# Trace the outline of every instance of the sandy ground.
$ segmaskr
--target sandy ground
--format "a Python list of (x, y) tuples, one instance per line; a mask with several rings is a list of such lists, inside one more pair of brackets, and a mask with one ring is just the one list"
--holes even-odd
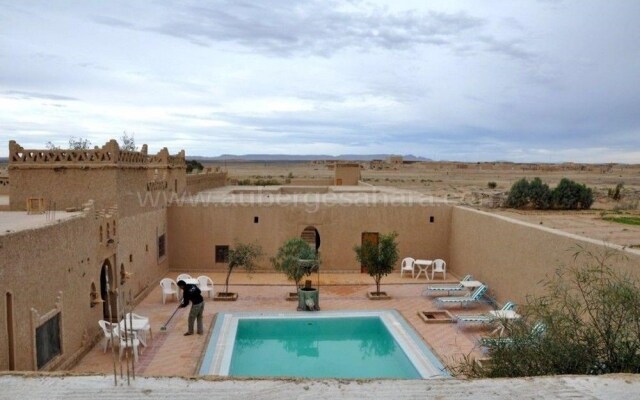
[(394, 380), (380, 381), (292, 380), (215, 380), (171, 378), (138, 378), (128, 386), (126, 378), (115, 386), (113, 376), (67, 376), (60, 378), (41, 376), (0, 375), (0, 399), (101, 399), (167, 399), (188, 398), (193, 400), (217, 398), (224, 399), (390, 399), (521, 399), (565, 399), (569, 398), (614, 400), (635, 398), (640, 392), (640, 375), (574, 376), (481, 380), (398, 381)]
[[(390, 186), (417, 191), (454, 204), (464, 204), (529, 222), (542, 224), (548, 227), (625, 246), (640, 246), (640, 226), (627, 225), (603, 220), (603, 216), (616, 212), (639, 215), (640, 191), (640, 165), (548, 165), (526, 164), (482, 163), (455, 164), (451, 163), (419, 163), (381, 170), (369, 169), (369, 163), (363, 163), (362, 181), (377, 186)], [(595, 202), (591, 210), (580, 212), (551, 212), (521, 211), (491, 208), (491, 197), (506, 193), (514, 182), (523, 177), (530, 179), (539, 177), (553, 188), (564, 176), (594, 189)], [(334, 172), (325, 166), (306, 162), (291, 163), (275, 162), (255, 162), (251, 163), (227, 162), (210, 165), (227, 170), (231, 179), (275, 179), (284, 182), (287, 177), (302, 178), (331, 178)], [(607, 197), (608, 190), (614, 188), (619, 182), (624, 184), (623, 198), (618, 202)], [(488, 182), (495, 182), (497, 186), (494, 190), (488, 188)]]

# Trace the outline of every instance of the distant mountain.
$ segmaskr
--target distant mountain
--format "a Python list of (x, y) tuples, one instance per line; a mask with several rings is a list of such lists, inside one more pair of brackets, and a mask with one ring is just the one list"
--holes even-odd
[[(335, 156), (327, 155), (300, 155), (278, 154), (256, 154), (236, 155), (224, 154), (216, 157), (198, 156), (187, 156), (188, 159), (207, 161), (310, 161), (319, 160), (352, 161), (369, 161), (377, 159), (383, 160), (391, 156), (391, 154), (369, 154), (365, 155), (351, 154), (347, 154)], [(412, 155), (402, 155), (404, 161), (433, 161), (430, 159)]]

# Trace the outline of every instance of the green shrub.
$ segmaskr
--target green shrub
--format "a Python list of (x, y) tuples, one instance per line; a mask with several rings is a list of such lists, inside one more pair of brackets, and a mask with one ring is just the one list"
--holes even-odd
[(522, 178), (513, 184), (509, 192), (506, 202), (507, 207), (516, 208), (521, 208), (525, 206), (529, 203), (529, 183), (526, 178)]
[(529, 185), (529, 201), (533, 204), (534, 208), (539, 209), (549, 209), (551, 206), (552, 197), (552, 193), (548, 185), (543, 183), (540, 178), (536, 177), (531, 182)]
[[(488, 341), (485, 346), (492, 361), (481, 368), (468, 355), (463, 362), (451, 367), (454, 374), (463, 374), (468, 377), (507, 377), (572, 374), (640, 373), (640, 284), (634, 277), (620, 273), (612, 263), (619, 260), (611, 250), (603, 254), (592, 254), (580, 248), (575, 256), (573, 265), (559, 269), (554, 277), (544, 282), (546, 294), (540, 297), (529, 299), (527, 305), (517, 311), (523, 315), (522, 319), (505, 325), (509, 335), (509, 340)], [(542, 332), (532, 332), (531, 325), (541, 321), (545, 328)]]
[(593, 192), (591, 188), (587, 188), (584, 184), (579, 184), (564, 177), (555, 188), (551, 191), (548, 185), (543, 183), (540, 178), (536, 177), (529, 183), (525, 177), (512, 184), (506, 203), (506, 207), (517, 208), (522, 208), (530, 206), (536, 209), (589, 209), (593, 203)]
[(553, 208), (558, 209), (586, 209), (590, 208), (593, 202), (593, 196), (592, 189), (588, 188), (583, 184), (579, 184), (566, 178), (563, 178), (553, 191), (552, 196)]
[(487, 187), (491, 189), (495, 189), (497, 187), (497, 183), (493, 181), (489, 181), (491, 182), (488, 182)]
[(624, 184), (622, 183), (618, 183), (614, 189), (608, 189), (608, 197), (612, 198), (613, 200), (618, 201), (622, 199), (623, 195), (622, 193), (624, 188)]

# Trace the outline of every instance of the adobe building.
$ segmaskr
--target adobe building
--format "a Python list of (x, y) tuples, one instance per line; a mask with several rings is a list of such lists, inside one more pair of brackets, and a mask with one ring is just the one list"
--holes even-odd
[[(114, 140), (91, 150), (28, 150), (11, 141), (9, 145), (8, 211), (0, 211), (0, 370), (64, 370), (74, 365), (98, 340), (102, 333), (96, 321), (110, 318), (106, 305), (130, 290), (136, 304), (170, 271), (220, 271), (226, 269), (223, 256), (235, 240), (260, 243), (265, 254), (258, 268), (268, 272), (272, 268), (268, 260), (286, 239), (301, 236), (322, 254), (323, 271), (364, 271), (354, 258), (353, 247), (382, 233), (397, 232), (401, 257), (446, 259), (448, 271), (460, 277), (471, 272), (476, 279), (489, 283), (491, 298), (501, 303), (508, 299), (522, 303), (527, 295), (541, 293), (538, 282), (573, 257), (568, 250), (577, 244), (597, 253), (604, 248), (602, 242), (456, 205), (415, 192), (393, 188), (359, 185), (360, 164), (336, 164), (334, 185), (249, 187), (226, 186), (227, 173), (215, 171), (187, 176), (184, 151), (172, 156), (166, 148), (155, 154), (148, 154), (146, 145), (139, 151), (123, 151)], [(637, 274), (640, 251), (607, 245), (627, 258), (616, 265), (623, 271)]]
[(360, 180), (361, 176), (361, 167), (359, 163), (335, 163), (335, 179), (333, 184), (336, 186), (357, 186)]

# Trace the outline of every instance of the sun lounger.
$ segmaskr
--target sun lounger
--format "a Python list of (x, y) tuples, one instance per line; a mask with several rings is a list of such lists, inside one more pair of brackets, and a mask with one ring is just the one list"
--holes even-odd
[[(513, 339), (510, 337), (481, 337), (478, 342), (484, 347), (496, 346), (502, 344), (509, 344), (513, 343)], [(537, 322), (532, 328), (529, 335), (525, 340), (529, 341), (534, 338), (537, 338), (543, 335), (546, 329), (546, 325), (542, 322)]]
[[(497, 319), (499, 319), (499, 317), (493, 314), (487, 313), (489, 314), (463, 315), (456, 315), (455, 317), (457, 322), (463, 324), (488, 324), (493, 322)], [(499, 311), (515, 310), (516, 304), (510, 301), (509, 300)]]
[(486, 285), (480, 285), (471, 295), (465, 296), (444, 297), (440, 297), (436, 298), (436, 304), (440, 307), (447, 304), (458, 304), (464, 308), (470, 304), (477, 304), (482, 298), (488, 289)]
[[(462, 291), (466, 289), (461, 283), (456, 284), (436, 284), (428, 285), (422, 293), (424, 295), (435, 294), (442, 295), (446, 291), (448, 296), (451, 291), (455, 292)], [(466, 275), (460, 282), (468, 281), (472, 280), (472, 275)]]

